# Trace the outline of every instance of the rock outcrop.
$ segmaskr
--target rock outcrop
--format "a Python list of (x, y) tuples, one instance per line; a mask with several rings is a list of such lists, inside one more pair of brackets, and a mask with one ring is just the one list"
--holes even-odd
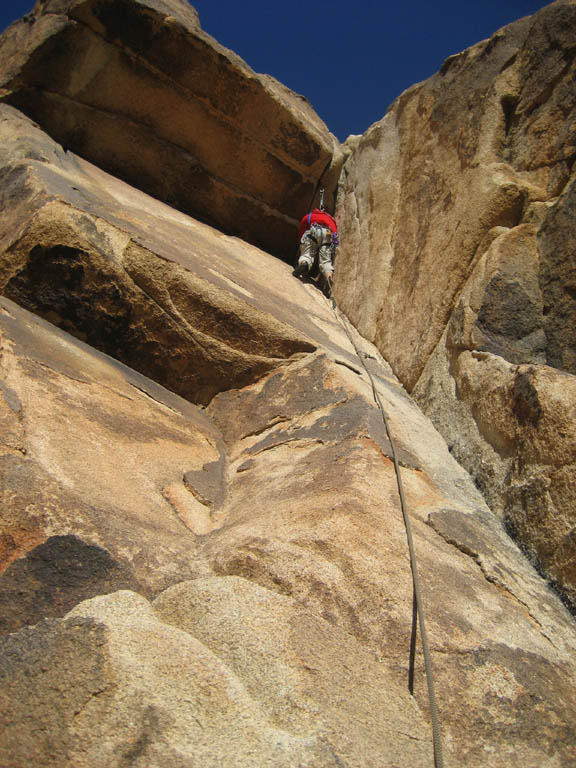
[[(244, 301), (242, 291), (233, 287), (240, 271), (259, 275), (264, 286), (268, 278), (257, 255), (252, 265), (232, 256), (224, 277), (218, 274), (219, 259), (201, 231), (193, 247), (189, 247), (190, 232), (199, 225), (166, 206), (158, 206), (159, 214), (155, 219), (150, 218), (148, 198), (81, 159), (68, 154), (19, 113), (5, 105), (0, 107), (0, 135), (2, 143), (3, 209), (0, 215), (0, 237), (6, 253), (0, 271), (0, 291), (7, 297), (63, 328), (97, 349), (111, 355), (195, 403), (206, 403), (223, 387), (239, 386), (255, 379), (287, 357), (314, 348), (304, 335), (271, 314), (272, 297), (268, 291), (251, 306)], [(243, 251), (237, 240), (221, 236), (224, 253)], [(147, 264), (151, 252), (160, 254), (151, 270)], [(182, 263), (176, 263), (172, 255), (181, 254)], [(290, 319), (290, 307), (282, 311)]]
[[(14, 109), (2, 106), (4, 167), (3, 286), (7, 298), (2, 299), (3, 529), (2, 622), (9, 634), (2, 643), (1, 765), (115, 765), (124, 760), (152, 766), (187, 764), (200, 755), (203, 765), (429, 765), (432, 758), (420, 655), (416, 656), (416, 696), (409, 694), (412, 582), (388, 438), (372, 397), (371, 386), (345, 330), (320, 292), (291, 278), (290, 268), (267, 254), (174, 211), (61, 149)], [(541, 766), (546, 755), (567, 766), (575, 743), (572, 714), (576, 701), (576, 628), (568, 613), (508, 538), (469, 478), (371, 345), (358, 338), (396, 435), (423, 578), (447, 753), (456, 764)], [(150, 361), (159, 347), (174, 354), (143, 372), (161, 379), (164, 387), (94, 348), (121, 356), (122, 341), (104, 332), (120, 306), (132, 307), (121, 327), (137, 329)], [(208, 404), (203, 411), (163, 387), (181, 390), (189, 400)], [(215, 318), (200, 344), (201, 317)], [(199, 362), (198, 348), (219, 351)], [(229, 361), (228, 378), (219, 371), (222, 360)], [(534, 731), (535, 710), (542, 728)]]
[(472, 474), (490, 504), (529, 553), (576, 606), (576, 489), (572, 480), (576, 450), (575, 362), (576, 358), (575, 228), (574, 217), (576, 138), (575, 46), (576, 2), (559, 0), (529, 18), (522, 19), (446, 62), (437, 75), (403, 93), (384, 118), (361, 137), (349, 139), (338, 208), (344, 244), (338, 261), (337, 296), (360, 332), (373, 341), (446, 438), (455, 456)]
[[(571, 766), (576, 749), (576, 623), (559, 598), (517, 547), (449, 447), (379, 354), (314, 287), (293, 279), (289, 266), (244, 240), (226, 234), (163, 203), (154, 182), (154, 198), (67, 149), (11, 104), (0, 106), (0, 593), (0, 765), (84, 768), (217, 766), (254, 767), (430, 766), (433, 762), (429, 707), (413, 612), (413, 584), (389, 436), (374, 400), (374, 389), (386, 409), (398, 453), (420, 570), (447, 766), (542, 768)], [(56, 43), (72, 42), (82, 78), (103, 76), (93, 49), (112, 42), (121, 57), (143, 40), (162, 51), (190, 52), (202, 39), (193, 10), (176, 0), (52, 1), (7, 34), (15, 58), (5, 70), (14, 102), (28, 93), (25, 77)], [(475, 418), (500, 446), (520, 438), (502, 415), (508, 407), (524, 430), (524, 455), (547, 461), (570, 488), (565, 458), (572, 435), (551, 436), (554, 426), (572, 405), (573, 374), (473, 347), (451, 362), (464, 369)], [(495, 297), (500, 282), (468, 282), (471, 266), (455, 296), (465, 309), (449, 311), (428, 354), (412, 364), (426, 371), (448, 346), (443, 339), (511, 323)], [(352, 316), (357, 309), (353, 290), (351, 244), (350, 193), (341, 203), (349, 244), (340, 259), (338, 291)], [(498, 250), (509, 239), (521, 244), (525, 229), (490, 230), (491, 254), (514, 269), (524, 250)], [(370, 132), (346, 165), (348, 183), (371, 147), (374, 164), (379, 144)], [(116, 97), (127, 110), (130, 79), (118, 68)], [(107, 40), (99, 26), (111, 12), (126, 23)], [(55, 123), (84, 125), (73, 104), (63, 117), (47, 109)], [(378, 194), (358, 184), (358, 205), (371, 196), (378, 224)], [(196, 63), (211, 67), (218, 44), (212, 43)], [(550, 291), (562, 285), (560, 264), (550, 268)], [(562, 221), (545, 235), (562, 249)], [(560, 217), (560, 202), (530, 209)], [(478, 306), (479, 323), (472, 329), (468, 307)], [(53, 48), (54, 61), (64, 63), (68, 53)], [(538, 295), (534, 271), (527, 289)], [(116, 159), (131, 155), (121, 142)], [(185, 110), (189, 92), (178, 91)], [(505, 381), (514, 370), (514, 391)]]
[(27, 113), (65, 147), (182, 211), (288, 259), (294, 259), (294, 227), (313, 198), (322, 175), (340, 158), (339, 144), (306, 101), (269, 76), (255, 74), (244, 61), (201, 30), (196, 12), (183, 0), (38, 0), (32, 13), (6, 31), (0, 44), (0, 98)]

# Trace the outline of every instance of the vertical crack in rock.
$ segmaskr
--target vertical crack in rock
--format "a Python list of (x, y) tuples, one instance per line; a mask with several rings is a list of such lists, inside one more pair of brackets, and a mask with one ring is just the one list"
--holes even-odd
[(514, 379), (513, 394), (513, 410), (519, 422), (523, 426), (530, 425), (537, 428), (542, 415), (542, 409), (537, 390), (534, 384), (534, 369), (530, 367), (522, 367), (518, 371)]
[[(515, 117), (515, 113), (518, 102), (518, 97), (508, 95), (501, 98), (501, 104), (505, 123), (504, 128), (505, 136), (507, 137), (512, 129)], [(515, 58), (514, 56), (510, 63), (514, 62)]]

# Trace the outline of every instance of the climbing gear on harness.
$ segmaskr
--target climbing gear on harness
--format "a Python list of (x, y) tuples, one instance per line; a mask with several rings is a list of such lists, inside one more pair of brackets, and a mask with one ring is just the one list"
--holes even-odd
[(304, 235), (303, 238), (307, 236), (312, 237), (319, 246), (326, 245), (332, 245), (333, 241), (333, 234), (329, 227), (318, 223), (313, 223)]
[(319, 191), (320, 191), (320, 199), (319, 206), (321, 211), (324, 211), (324, 189), (322, 186)]
[(374, 359), (373, 356), (360, 351), (347, 325), (347, 319), (337, 306), (333, 292), (331, 280), (328, 276), (326, 280), (329, 291), (329, 299), (337, 319), (342, 325), (371, 383), (374, 399), (380, 410), (390, 445), (396, 476), (401, 508), (405, 527), (410, 559), (413, 585), (413, 591), (420, 630), (426, 677), (431, 718), (435, 768), (443, 768), (443, 759), (440, 726), (438, 715), (432, 666), (429, 650), (422, 602), (421, 597), (418, 570), (412, 534), (410, 518), (408, 514), (397, 453), (386, 411), (376, 386), (376, 382), (365, 361), (367, 359)]

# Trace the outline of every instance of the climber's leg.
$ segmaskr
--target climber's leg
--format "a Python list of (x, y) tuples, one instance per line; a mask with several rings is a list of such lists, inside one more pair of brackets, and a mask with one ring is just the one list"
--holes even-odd
[(332, 253), (332, 246), (324, 244), (319, 248), (319, 269), (320, 273), (324, 279), (331, 278), (333, 274)]
[(300, 252), (297, 265), (294, 274), (297, 277), (307, 274), (310, 270), (312, 268), (317, 251), (317, 245), (309, 230), (303, 234), (300, 245)]

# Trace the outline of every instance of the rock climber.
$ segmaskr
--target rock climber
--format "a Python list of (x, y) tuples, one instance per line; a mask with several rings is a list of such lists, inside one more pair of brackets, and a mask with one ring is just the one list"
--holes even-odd
[(333, 258), (339, 242), (336, 222), (333, 217), (324, 210), (323, 199), (323, 194), (321, 194), (320, 208), (315, 208), (302, 218), (298, 232), (300, 247), (298, 262), (293, 274), (298, 277), (308, 274), (317, 259), (319, 271), (327, 286), (333, 274)]

